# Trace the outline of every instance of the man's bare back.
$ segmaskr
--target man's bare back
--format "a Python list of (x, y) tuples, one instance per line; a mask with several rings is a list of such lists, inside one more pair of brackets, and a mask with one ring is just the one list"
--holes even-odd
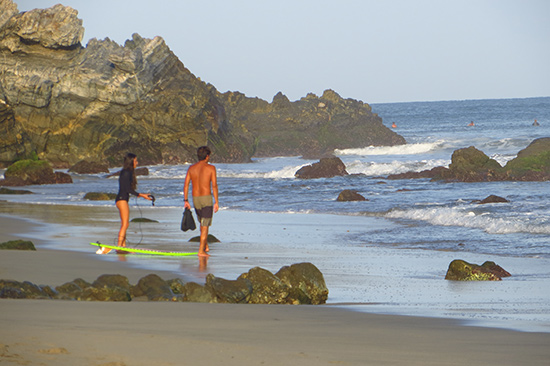
[[(209, 164), (210, 154), (210, 150), (205, 147), (201, 147), (198, 152), (199, 162), (190, 166), (187, 172), (184, 185), (184, 207), (191, 209), (188, 199), (189, 184), (192, 183), (192, 193), (194, 200), (195, 209), (198, 216), (200, 211), (203, 217), (212, 217), (212, 211), (217, 212), (219, 208), (218, 201), (218, 190), (216, 172), (216, 168)], [(208, 256), (207, 252), (209, 251), (207, 240), (209, 226), (211, 223), (211, 219), (204, 221), (201, 220), (201, 235), (199, 251), (199, 256)], [(210, 203), (199, 203), (195, 200), (198, 197), (204, 198), (209, 197)], [(201, 208), (196, 205), (204, 205), (209, 207), (209, 214), (201, 212)], [(213, 195), (214, 200), (213, 209), (211, 199)], [(201, 149), (203, 149), (201, 157)]]

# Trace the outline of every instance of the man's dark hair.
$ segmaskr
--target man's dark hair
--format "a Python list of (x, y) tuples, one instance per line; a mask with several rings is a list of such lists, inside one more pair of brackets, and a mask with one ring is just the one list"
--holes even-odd
[(202, 146), (198, 148), (197, 153), (198, 160), (201, 161), (211, 154), (211, 151), (209, 147), (207, 146)]

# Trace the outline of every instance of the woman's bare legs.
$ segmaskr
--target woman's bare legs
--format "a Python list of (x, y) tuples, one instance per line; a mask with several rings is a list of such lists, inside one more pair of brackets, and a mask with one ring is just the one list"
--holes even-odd
[(118, 236), (118, 240), (117, 245), (124, 247), (126, 246), (126, 233), (129, 226), (129, 206), (128, 201), (124, 200), (120, 200), (116, 202), (116, 206), (120, 212), (121, 225)]

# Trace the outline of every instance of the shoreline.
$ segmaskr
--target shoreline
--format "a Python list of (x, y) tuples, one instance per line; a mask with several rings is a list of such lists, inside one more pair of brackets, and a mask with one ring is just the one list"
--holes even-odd
[[(434, 364), (457, 365), (472, 362), (494, 365), (545, 365), (550, 357), (550, 333), (524, 332), (503, 329), (464, 326), (460, 320), (369, 313), (356, 311), (347, 306), (323, 305), (314, 306), (177, 303), (135, 301), (127, 303), (107, 302), (82, 302), (59, 300), (24, 300), (0, 299), (0, 344), (3, 348), (0, 361), (50, 365), (76, 364), (91, 365), (165, 365), (182, 364), (267, 365), (296, 364), (309, 366), (338, 364), (357, 365), (371, 364), (418, 365)], [(128, 277), (131, 283), (150, 273), (156, 273), (165, 279), (177, 277), (172, 271), (151, 270), (112, 258), (102, 260), (90, 252), (53, 249), (48, 243), (33, 239), (38, 251), (0, 251), (0, 279), (27, 280), (37, 284), (60, 285), (79, 277), (91, 281), (104, 273), (117, 273)], [(37, 228), (29, 219), (1, 216), (0, 242), (21, 237), (18, 233), (30, 224)]]
[[(172, 257), (137, 255), (120, 256), (113, 254), (98, 256), (88, 243), (97, 240), (108, 244), (110, 236), (116, 236), (119, 224), (116, 211), (109, 207), (69, 205), (14, 204), (0, 201), (0, 221), (9, 228), (1, 232), (21, 232), (18, 238), (33, 240), (38, 247), (57, 253), (62, 250), (71, 258), (79, 254), (85, 255), (87, 266), (104, 271), (93, 271), (95, 277), (85, 280), (92, 281), (102, 274), (128, 269), (140, 274), (163, 273), (165, 278), (179, 278), (185, 282), (195, 282), (203, 284), (208, 273), (224, 279), (233, 280), (256, 265), (275, 273), (283, 266), (303, 262), (311, 262), (323, 273), (330, 294), (326, 305), (359, 312), (450, 319), (472, 326), (550, 333), (550, 285), (548, 281), (550, 264), (548, 259), (487, 256), (471, 253), (464, 253), (371, 247), (353, 243), (352, 236), (370, 230), (391, 230), (393, 223), (375, 218), (296, 214), (264, 214), (224, 211), (218, 212), (211, 232), (223, 242), (211, 244), (212, 256), (205, 261), (192, 257)], [(130, 246), (141, 245), (148, 248), (196, 252), (197, 243), (190, 243), (187, 239), (197, 235), (197, 231), (184, 233), (179, 230), (180, 209), (143, 207), (141, 211), (131, 209), (131, 216), (140, 216), (160, 220), (154, 224), (132, 224), (129, 230)], [(465, 282), (447, 281), (443, 279), (449, 263), (457, 257), (475, 263), (491, 259), (513, 273), (513, 277), (497, 282)], [(77, 278), (57, 276), (54, 283), (39, 282), (35, 284), (59, 285)], [(78, 273), (80, 269), (70, 263), (80, 259), (71, 259), (59, 265)], [(45, 279), (47, 268), (42, 268), (42, 273), (34, 275), (37, 280)], [(35, 274), (32, 266), (18, 273)], [(21, 221), (9, 225), (5, 218)], [(54, 267), (53, 274), (59, 274), (59, 270)], [(33, 278), (22, 278), (29, 281), (34, 282)]]

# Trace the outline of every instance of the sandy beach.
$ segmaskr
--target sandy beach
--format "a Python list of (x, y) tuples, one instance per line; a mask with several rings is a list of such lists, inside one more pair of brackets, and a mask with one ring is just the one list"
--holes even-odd
[[(214, 364), (235, 365), (451, 365), (475, 363), (490, 365), (547, 365), (550, 358), (550, 333), (520, 332), (502, 329), (463, 326), (457, 320), (373, 314), (351, 311), (333, 306), (283, 306), (134, 302), (129, 303), (81, 302), (54, 300), (23, 300), (1, 299), (0, 363), (19, 365), (210, 365)], [(76, 278), (92, 281), (103, 273), (127, 275), (131, 283), (150, 273), (156, 273), (165, 279), (179, 277), (171, 271), (145, 269), (130, 262), (120, 261), (113, 255), (111, 260), (101, 260), (92, 252), (52, 249), (47, 241), (33, 240), (37, 248), (36, 252), (4, 250), (0, 254), (0, 278), (57, 286)], [(5, 215), (8, 210), (4, 204), (1, 218), (0, 242), (24, 236), (31, 228), (47, 238), (64, 236), (46, 223), (60, 218), (32, 221), (36, 215), (45, 215), (39, 208), (28, 208), (24, 216), (14, 207), (10, 215)], [(76, 230), (71, 240), (86, 241), (87, 230)], [(74, 209), (94, 214), (94, 209), (86, 207)]]

